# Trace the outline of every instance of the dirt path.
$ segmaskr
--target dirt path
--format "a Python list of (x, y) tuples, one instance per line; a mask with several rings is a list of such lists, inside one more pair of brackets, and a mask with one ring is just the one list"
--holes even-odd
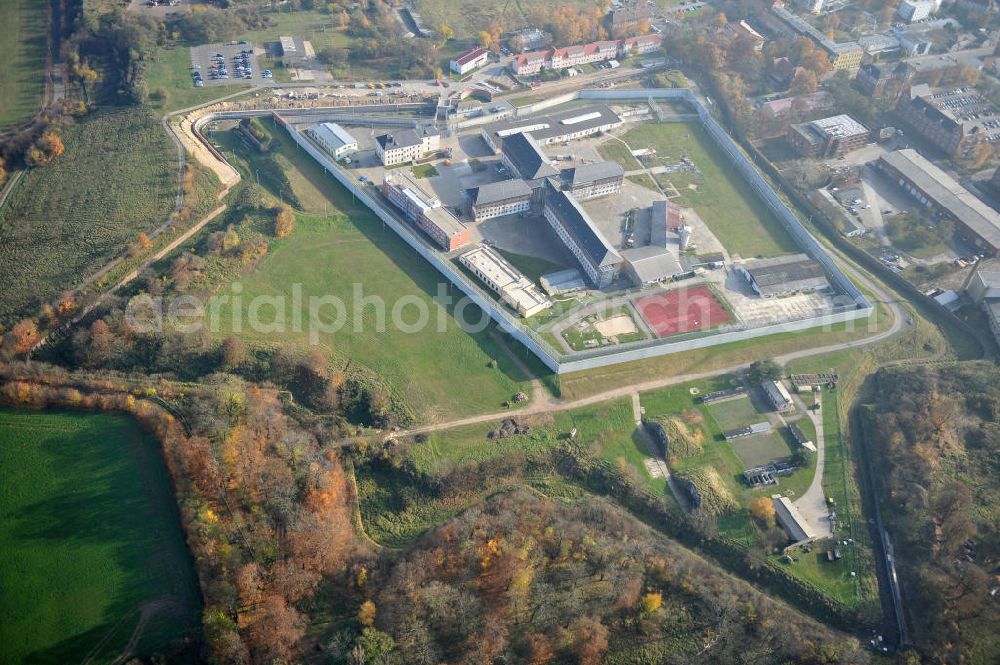
[(686, 511), (689, 509), (686, 493), (678, 486), (676, 480), (671, 474), (665, 459), (658, 455), (657, 447), (650, 434), (642, 422), (642, 410), (639, 393), (635, 391), (632, 395), (633, 414), (637, 430), (645, 445), (650, 457), (665, 479), (668, 487), (680, 506)]

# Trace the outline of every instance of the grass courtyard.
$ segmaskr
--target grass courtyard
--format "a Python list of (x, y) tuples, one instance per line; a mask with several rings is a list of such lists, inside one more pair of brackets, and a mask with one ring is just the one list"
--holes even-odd
[(9, 0), (4, 3), (4, 26), (0, 31), (0, 47), (5, 55), (5, 64), (0, 69), (0, 130), (30, 118), (41, 105), (45, 89), (46, 35), (48, 20), (46, 3), (35, 0)]
[(158, 445), (131, 420), (117, 416), (46, 412), (18, 412), (4, 410), (0, 412), (0, 466), (5, 480), (0, 488), (0, 539), (5, 545), (0, 567), (0, 661), (7, 663), (57, 664), (80, 661), (89, 653), (95, 663), (112, 662), (132, 636), (142, 609), (156, 609), (138, 640), (137, 655), (147, 655), (198, 628), (199, 594), (169, 480)]
[[(691, 123), (645, 123), (632, 128), (621, 137), (632, 149), (647, 148), (656, 149), (656, 164), (677, 164), (683, 156), (693, 161), (701, 175), (682, 170), (667, 176), (680, 193), (680, 197), (672, 200), (681, 205), (693, 208), (728, 251), (746, 258), (761, 256), (768, 257), (799, 251), (789, 235), (733, 168), (701, 127)], [(613, 140), (601, 146), (605, 156), (620, 162), (626, 170), (635, 168), (635, 158), (623, 152), (621, 144)]]

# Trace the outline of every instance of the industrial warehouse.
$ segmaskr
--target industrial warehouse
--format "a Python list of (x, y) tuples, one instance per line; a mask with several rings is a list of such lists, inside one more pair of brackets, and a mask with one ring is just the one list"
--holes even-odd
[[(364, 200), (379, 216), (390, 215), (405, 224), (396, 233), (413, 234), (411, 245), (440, 258), (431, 261), (468, 294), (476, 293), (481, 308), (500, 307), (490, 315), (522, 322), (508, 325), (514, 334), (538, 335), (545, 330), (551, 355), (568, 357), (605, 347), (642, 348), (673, 340), (732, 339), (781, 326), (801, 326), (830, 317), (855, 317), (868, 311), (865, 301), (840, 297), (852, 287), (825, 259), (819, 246), (804, 244), (800, 252), (742, 253), (731, 250), (729, 233), (703, 217), (697, 194), (684, 196), (671, 184), (677, 172), (699, 183), (701, 156), (669, 162), (645, 148), (634, 150), (633, 161), (623, 162), (617, 147), (632, 128), (656, 123), (657, 111), (644, 99), (626, 102), (589, 102), (552, 106), (539, 113), (514, 112), (513, 119), (448, 127), (417, 117), (381, 117), (366, 127), (346, 122), (303, 122), (296, 139), (322, 162), (328, 158), (359, 193), (376, 193), (377, 200)], [(661, 163), (655, 184), (636, 177), (657, 160)], [(606, 314), (591, 308), (613, 304)], [(582, 296), (592, 307), (575, 306)], [(698, 193), (696, 183), (684, 190)]]

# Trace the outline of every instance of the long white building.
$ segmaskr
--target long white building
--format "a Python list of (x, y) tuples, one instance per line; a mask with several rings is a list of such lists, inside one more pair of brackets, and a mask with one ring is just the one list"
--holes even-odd
[(308, 129), (306, 133), (328, 153), (338, 160), (357, 151), (358, 147), (357, 140), (341, 126), (335, 123), (323, 123)]
[(522, 317), (530, 317), (552, 306), (552, 301), (529, 279), (515, 268), (494, 249), (483, 245), (479, 245), (459, 257), (459, 262), (500, 296), (502, 300)]

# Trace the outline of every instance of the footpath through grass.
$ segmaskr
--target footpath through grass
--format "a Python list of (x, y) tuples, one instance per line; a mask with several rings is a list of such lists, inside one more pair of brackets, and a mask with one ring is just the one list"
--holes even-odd
[(159, 601), (137, 645), (137, 655), (144, 656), (198, 629), (198, 591), (169, 480), (157, 444), (127, 418), (106, 415), (1, 411), (0, 421), (0, 535), (5, 551), (0, 563), (0, 663), (58, 664), (81, 661), (90, 652), (95, 663), (109, 663), (121, 652), (136, 627), (144, 604)]
[(0, 323), (7, 326), (24, 316), (36, 314), (41, 304), (75, 285), (125, 250), (141, 230), (149, 232), (163, 223), (174, 206), (177, 183), (176, 152), (155, 116), (145, 107), (101, 111), (64, 130), (65, 153), (48, 166), (28, 171), (0, 215)]
[(4, 129), (29, 118), (41, 107), (45, 86), (45, 77), (47, 16), (46, 3), (39, 0), (8, 0), (3, 3), (3, 26), (0, 30), (0, 49), (4, 54), (4, 63), (0, 70), (0, 129)]

